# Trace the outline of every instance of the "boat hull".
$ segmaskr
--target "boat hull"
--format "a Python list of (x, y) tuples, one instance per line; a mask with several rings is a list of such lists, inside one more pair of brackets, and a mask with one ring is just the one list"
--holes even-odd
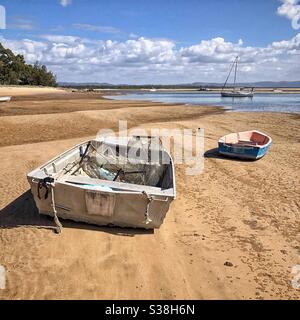
[[(145, 195), (135, 193), (117, 192), (113, 193), (91, 189), (86, 189), (80, 186), (72, 186), (62, 183), (56, 183), (55, 188), (55, 198), (57, 214), (58, 217), (71, 220), (78, 222), (83, 222), (102, 226), (106, 225), (150, 229), (159, 228), (163, 221), (168, 211), (173, 198), (156, 196), (149, 206), (149, 215), (151, 222), (147, 223), (145, 215), (149, 201)], [(32, 182), (31, 178), (27, 178), (37, 207), (40, 214), (45, 215), (53, 216), (53, 209), (51, 205), (51, 196), (46, 199), (38, 197), (37, 183)]]
[(228, 145), (222, 142), (219, 142), (218, 145), (219, 149), (219, 153), (226, 156), (243, 159), (256, 160), (262, 158), (268, 151), (270, 147), (270, 144), (262, 148), (254, 146), (249, 146), (239, 147), (241, 146)]
[(218, 143), (218, 147), (219, 153), (226, 156), (244, 159), (254, 160), (262, 158), (268, 151), (272, 142), (272, 138), (263, 133), (256, 130), (250, 130), (252, 131), (247, 131), (228, 134), (219, 139)]
[(241, 98), (251, 98), (255, 95), (252, 93), (238, 93), (226, 92), (222, 92), (221, 95), (223, 97)]
[(10, 102), (11, 98), (12, 97), (0, 97), (0, 102)]

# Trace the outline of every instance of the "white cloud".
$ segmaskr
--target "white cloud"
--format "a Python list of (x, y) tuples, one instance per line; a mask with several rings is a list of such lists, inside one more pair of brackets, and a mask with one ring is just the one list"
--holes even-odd
[(100, 60), (110, 63), (125, 64), (129, 66), (133, 64), (134, 65), (147, 64), (158, 64), (169, 63), (175, 60), (175, 51), (174, 49), (175, 45), (173, 42), (166, 40), (157, 40), (147, 39), (142, 37), (136, 40), (128, 40), (124, 42), (114, 42), (110, 40), (106, 41), (102, 47), (100, 51)]
[(56, 35), (42, 35), (38, 37), (48, 40), (50, 42), (59, 43), (72, 44), (76, 42), (80, 42), (82, 38), (74, 36)]
[(292, 25), (294, 29), (299, 29), (300, 27), (299, 21), (300, 19), (300, 5), (298, 4), (298, 0), (280, 0), (283, 2), (281, 6), (277, 9), (277, 13), (282, 16), (285, 16), (292, 21)]
[(130, 33), (129, 36), (129, 38), (133, 39), (137, 39), (138, 37), (138, 35), (134, 33)]
[(14, 17), (12, 23), (8, 25), (8, 28), (11, 29), (30, 30), (33, 30), (34, 28), (34, 23), (29, 19), (21, 17)]
[(60, 0), (60, 4), (64, 7), (68, 7), (67, 6), (72, 4), (72, 0)]
[(285, 16), (291, 20), (299, 13), (299, 5), (297, 5), (298, 1), (299, 0), (281, 0), (283, 3), (278, 9), (277, 11), (279, 15)]
[(191, 46), (186, 48), (182, 48), (180, 52), (183, 57), (190, 62), (203, 62), (212, 63), (223, 62), (227, 62), (232, 59), (233, 54), (236, 55), (242, 53), (242, 42), (240, 41), (236, 44), (230, 42), (226, 42), (223, 38), (218, 37), (210, 40), (202, 40), (199, 44)]
[(273, 48), (279, 50), (287, 51), (288, 52), (292, 50), (299, 50), (300, 48), (300, 33), (294, 37), (290, 40), (288, 40), (277, 42), (273, 42), (272, 45)]
[(36, 40), (25, 39), (19, 40), (0, 39), (3, 44), (18, 53), (23, 54), (29, 63), (33, 63), (37, 60), (45, 64), (56, 73), (60, 81), (93, 81), (119, 83), (177, 83), (199, 81), (222, 82), (227, 75), (229, 64), (236, 55), (240, 55), (240, 67), (239, 78), (245, 81), (276, 80), (298, 80), (300, 72), (299, 60), (300, 56), (300, 33), (291, 39), (276, 42), (264, 47), (256, 47), (244, 46), (242, 39), (235, 43), (226, 41), (221, 37), (201, 41), (197, 44), (185, 47), (177, 47), (174, 41), (166, 39), (150, 39), (142, 37), (125, 41), (100, 40), (88, 39), (73, 36), (57, 35), (42, 35)]
[(98, 32), (103, 33), (119, 33), (120, 31), (119, 29), (109, 26), (102, 26), (87, 24), (75, 23), (77, 24), (73, 24), (73, 28), (74, 27), (77, 29), (81, 29), (81, 30)]

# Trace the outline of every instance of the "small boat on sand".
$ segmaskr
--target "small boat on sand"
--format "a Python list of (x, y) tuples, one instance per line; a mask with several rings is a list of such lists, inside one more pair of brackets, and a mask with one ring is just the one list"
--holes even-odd
[(263, 157), (268, 151), (272, 142), (272, 138), (263, 133), (255, 130), (251, 130), (253, 131), (248, 131), (228, 134), (219, 139), (218, 145), (219, 147), (219, 153), (227, 156), (239, 158), (244, 159), (250, 159), (255, 160)]
[(0, 98), (0, 102), (10, 102), (11, 98), (10, 96), (1, 96)]
[[(173, 160), (169, 154), (163, 147), (161, 142), (157, 144), (153, 143), (152, 137), (111, 138), (107, 137), (105, 139), (91, 140), (77, 145), (38, 168), (29, 173), (27, 177), (35, 202), (40, 214), (53, 216), (59, 231), (61, 227), (58, 217), (100, 225), (111, 225), (123, 227), (132, 227), (149, 229), (158, 228), (162, 224), (171, 203), (175, 198), (175, 177)], [(152, 161), (152, 155), (156, 154), (155, 161)]]

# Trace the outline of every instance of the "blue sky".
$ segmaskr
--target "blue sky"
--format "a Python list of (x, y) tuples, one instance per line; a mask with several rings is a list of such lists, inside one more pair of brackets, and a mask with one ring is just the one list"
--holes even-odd
[(299, 69), (297, 62), (300, 57), (299, 50), (300, 37), (298, 28), (293, 27), (292, 22), (300, 14), (300, 7), (296, 0), (213, 0), (209, 1), (199, 0), (122, 0), (99, 1), (93, 0), (0, 0), (0, 4), (6, 8), (7, 30), (0, 30), (0, 41), (13, 50), (23, 54), (29, 63), (39, 60), (56, 73), (59, 81), (94, 81), (120, 83), (173, 83), (199, 81), (222, 81), (228, 69), (228, 64), (237, 54), (241, 56), (241, 73), (245, 81), (274, 80), (296, 80)]

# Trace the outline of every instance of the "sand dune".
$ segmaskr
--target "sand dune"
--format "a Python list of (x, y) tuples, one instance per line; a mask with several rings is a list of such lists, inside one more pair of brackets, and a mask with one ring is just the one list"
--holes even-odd
[[(40, 101), (35, 115), (26, 114), (26, 106), (31, 101), (38, 101), (37, 96), (18, 101), (22, 110), (13, 114), (0, 117), (0, 157), (3, 170), (0, 179), (0, 264), (7, 269), (7, 288), (0, 291), (0, 299), (220, 299), (293, 299), (299, 299), (299, 292), (291, 287), (291, 267), (300, 263), (300, 217), (299, 179), (300, 175), (299, 116), (285, 114), (225, 113), (216, 108), (176, 106), (161, 106), (149, 103), (117, 102), (103, 101), (90, 96), (77, 98), (72, 94), (72, 104), (62, 105), (69, 99), (50, 98)], [(118, 119), (129, 120), (130, 127), (153, 128), (205, 128), (205, 171), (198, 176), (186, 176), (185, 165), (176, 165), (177, 197), (162, 227), (154, 232), (126, 229), (99, 227), (62, 220), (64, 227), (62, 235), (57, 235), (52, 231), (53, 223), (51, 218), (38, 215), (26, 178), (26, 173), (71, 146), (95, 134), (103, 127), (116, 127)], [(272, 136), (274, 142), (268, 156), (256, 162), (234, 161), (219, 157), (215, 150), (217, 139), (228, 132), (254, 128), (264, 131)], [(61, 108), (55, 112), (40, 112), (42, 105), (49, 106), (56, 102)]]

